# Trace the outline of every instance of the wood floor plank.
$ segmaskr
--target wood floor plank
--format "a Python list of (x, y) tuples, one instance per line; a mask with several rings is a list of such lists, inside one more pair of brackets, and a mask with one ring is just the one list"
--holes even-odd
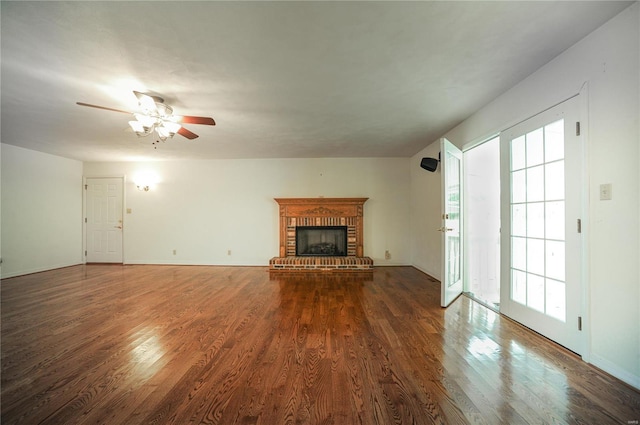
[(371, 275), (319, 273), (271, 275), (262, 267), (82, 265), (4, 280), (0, 286), (1, 332), (0, 421), (4, 424), (336, 424), (340, 425), (441, 424), (627, 424), (640, 419), (640, 392), (582, 361), (578, 356), (463, 296), (446, 309), (439, 307), (439, 282), (410, 267), (377, 267)]

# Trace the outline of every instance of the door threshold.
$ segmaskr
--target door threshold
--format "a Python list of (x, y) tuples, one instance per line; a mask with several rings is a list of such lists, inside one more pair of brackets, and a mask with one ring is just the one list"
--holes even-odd
[(500, 313), (499, 307), (501, 303), (490, 303), (480, 299), (474, 296), (475, 295), (471, 292), (464, 292), (463, 294), (474, 301), (493, 311), (497, 313)]

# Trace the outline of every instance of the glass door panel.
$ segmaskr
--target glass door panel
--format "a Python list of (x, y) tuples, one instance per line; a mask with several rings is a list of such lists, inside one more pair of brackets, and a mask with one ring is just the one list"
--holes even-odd
[(443, 195), (442, 204), (443, 208), (442, 215), (442, 227), (439, 229), (442, 233), (443, 260), (442, 269), (443, 282), (441, 284), (441, 306), (446, 307), (461, 294), (463, 289), (462, 268), (462, 190), (462, 152), (455, 146), (445, 139), (441, 139), (441, 149), (442, 191)]
[[(512, 272), (518, 272), (517, 295), (511, 299), (564, 322), (566, 317), (563, 300), (565, 299), (564, 278), (564, 227), (564, 214), (560, 217), (559, 212), (564, 211), (564, 156), (564, 134), (556, 132), (558, 128), (564, 128), (564, 119), (561, 119), (529, 132), (511, 141), (511, 183), (512, 191), (511, 202), (512, 218), (511, 235), (514, 246), (511, 259)], [(550, 289), (545, 288), (549, 278), (553, 278)], [(551, 135), (551, 140), (546, 140), (546, 135)], [(551, 152), (547, 156), (547, 148)]]
[(581, 203), (581, 174), (582, 152), (581, 141), (574, 131), (578, 113), (578, 99), (574, 98), (512, 128), (501, 134), (503, 185), (509, 188), (503, 196), (503, 243), (503, 275), (511, 279), (501, 293), (502, 312), (555, 341), (577, 352), (581, 351), (581, 340), (577, 325), (581, 304), (581, 236), (569, 225), (580, 217)]

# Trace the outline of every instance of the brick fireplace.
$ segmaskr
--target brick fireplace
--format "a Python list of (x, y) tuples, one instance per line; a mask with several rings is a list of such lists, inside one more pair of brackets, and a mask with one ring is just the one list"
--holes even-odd
[[(356, 271), (371, 270), (373, 266), (373, 259), (364, 256), (363, 231), (363, 207), (368, 198), (276, 198), (279, 208), (279, 257), (272, 258), (269, 263), (272, 271), (338, 270), (345, 271)], [(340, 256), (296, 256), (296, 231), (297, 227), (329, 228), (346, 227), (346, 255)]]

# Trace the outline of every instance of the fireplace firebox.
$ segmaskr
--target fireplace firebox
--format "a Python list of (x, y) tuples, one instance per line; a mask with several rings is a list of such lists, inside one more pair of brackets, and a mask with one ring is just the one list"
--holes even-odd
[(296, 256), (325, 256), (329, 257), (338, 256), (347, 256), (347, 226), (296, 226)]

